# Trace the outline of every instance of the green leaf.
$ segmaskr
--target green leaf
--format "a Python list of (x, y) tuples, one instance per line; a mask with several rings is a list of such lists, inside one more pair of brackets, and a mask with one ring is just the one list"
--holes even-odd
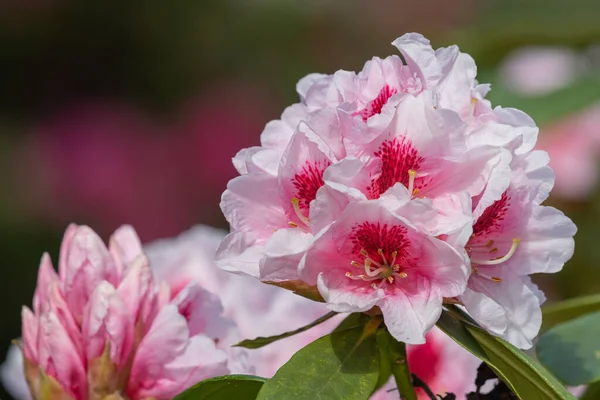
[(380, 388), (387, 383), (392, 374), (392, 370), (391, 366), (392, 360), (389, 353), (388, 349), (390, 345), (390, 337), (389, 332), (385, 329), (378, 329), (376, 335), (376, 340), (379, 353), (380, 360), (380, 364), (379, 377), (375, 388), (373, 392), (377, 391)]
[(437, 327), (453, 339), (460, 345), (467, 350), (480, 359), (485, 360), (487, 356), (482, 348), (479, 344), (466, 328), (464, 323), (457, 318), (453, 317), (449, 311), (444, 310), (437, 323)]
[(199, 383), (182, 393), (176, 396), (174, 400), (229, 400), (233, 399), (240, 400), (254, 400), (266, 380), (265, 378), (246, 375), (229, 375), (218, 377), (205, 380)]
[(537, 355), (540, 361), (565, 383), (574, 386), (600, 380), (600, 312), (595, 312), (562, 324), (558, 325), (541, 335), (536, 348)]
[(548, 399), (558, 400), (575, 399), (558, 380), (543, 367), (514, 346), (499, 338), (491, 335), (482, 329), (471, 325), (466, 325), (467, 330), (479, 343), (484, 350), (487, 356), (486, 362), (520, 398), (525, 400)]
[(377, 347), (375, 333), (380, 321), (373, 319), (366, 325), (334, 332), (317, 340), (300, 350), (284, 365), (280, 368), (273, 378), (266, 382), (259, 393), (257, 400), (280, 400), (284, 399), (305, 400), (361, 400), (368, 399), (377, 384), (379, 373), (379, 353)]
[(289, 290), (298, 295), (318, 302), (324, 302), (324, 300), (320, 294), (316, 286), (312, 286), (301, 280), (292, 280), (288, 281), (281, 281), (277, 282), (273, 281), (264, 281), (264, 283), (268, 284)]
[(505, 341), (497, 337), (491, 335), (486, 331), (472, 323), (470, 318), (459, 309), (455, 307), (450, 307), (451, 312), (444, 311), (437, 325), (441, 329), (459, 344), (490, 366), (494, 371), (522, 400), (562, 400), (575, 398), (548, 371), (521, 351)]
[(292, 331), (286, 332), (282, 334), (274, 336), (266, 337), (258, 337), (254, 339), (247, 339), (233, 346), (239, 347), (243, 347), (251, 349), (256, 349), (267, 345), (278, 340), (282, 339), (301, 333), (310, 329), (313, 327), (322, 323), (338, 314), (337, 312), (330, 312), (307, 325)]
[(545, 330), (550, 328), (560, 323), (565, 322), (596, 311), (600, 311), (600, 294), (593, 295), (570, 299), (542, 307), (543, 315), (543, 322), (542, 329)]
[(336, 327), (334, 331), (340, 331), (364, 326), (372, 319), (364, 313), (352, 313), (347, 317)]

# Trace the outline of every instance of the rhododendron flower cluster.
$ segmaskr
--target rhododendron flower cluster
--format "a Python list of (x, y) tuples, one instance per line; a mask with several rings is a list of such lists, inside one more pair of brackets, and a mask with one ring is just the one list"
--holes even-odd
[(174, 291), (166, 284), (156, 284), (136, 234), (131, 227), (121, 227), (112, 237), (108, 248), (89, 227), (72, 225), (66, 231), (61, 248), (57, 275), (47, 254), (43, 256), (40, 266), (37, 286), (33, 301), (33, 311), (24, 306), (22, 316), (22, 344), (25, 374), (32, 397), (39, 399), (99, 399), (108, 398), (149, 399), (169, 399), (200, 380), (228, 372), (226, 352), (217, 348), (215, 342), (227, 334), (228, 322), (219, 315), (222, 310), (217, 297), (192, 282)]
[(373, 57), (360, 72), (338, 71), (332, 75), (310, 74), (296, 85), (301, 101), (285, 109), (280, 120), (268, 122), (261, 136), (261, 146), (241, 150), (232, 161), (241, 176), (230, 181), (220, 204), (232, 230), (219, 247), (217, 258), (219, 266), (228, 271), (250, 275), (264, 281), (303, 281), (316, 287), (331, 310), (342, 312), (363, 312), (379, 308), (390, 333), (398, 340), (412, 344), (424, 343), (426, 334), (438, 319), (445, 301), (462, 305), (483, 327), (525, 349), (540, 330), (543, 295), (530, 280), (531, 273), (556, 273), (573, 254), (575, 225), (557, 209), (541, 205), (551, 190), (554, 178), (545, 152), (533, 150), (539, 132), (530, 117), (517, 109), (494, 107), (484, 98), (491, 87), (477, 82), (475, 61), (455, 46), (434, 50), (427, 39), (418, 34), (407, 34), (392, 42), (400, 53), (383, 59)]

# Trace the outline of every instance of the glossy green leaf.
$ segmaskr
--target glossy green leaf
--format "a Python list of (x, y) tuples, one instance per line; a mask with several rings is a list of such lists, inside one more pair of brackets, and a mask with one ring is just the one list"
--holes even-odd
[(367, 315), (363, 313), (353, 313), (349, 315), (336, 327), (334, 331), (340, 331), (365, 326), (369, 322), (371, 318)]
[(229, 375), (220, 377), (208, 379), (201, 382), (175, 397), (175, 400), (229, 400), (233, 399), (240, 400), (254, 400), (266, 380), (265, 378), (246, 375)]
[(539, 360), (560, 379), (567, 384), (574, 386), (600, 380), (600, 312), (595, 312), (562, 324), (558, 325), (541, 335), (537, 345), (536, 350)]
[(467, 350), (480, 359), (484, 361), (487, 357), (484, 351), (479, 344), (466, 328), (464, 323), (447, 311), (443, 311), (437, 323), (437, 327), (453, 339), (460, 345)]
[(566, 300), (545, 306), (542, 308), (543, 314), (543, 324), (542, 329), (545, 330), (550, 328), (560, 323), (565, 322), (596, 311), (600, 311), (600, 294), (585, 296)]
[(324, 322), (338, 314), (337, 312), (330, 312), (307, 325), (292, 331), (286, 332), (282, 334), (268, 337), (258, 337), (254, 339), (248, 339), (241, 342), (233, 346), (248, 348), (251, 349), (256, 349), (267, 345), (278, 340), (286, 338), (306, 331), (317, 325), (318, 325)]
[(438, 323), (438, 327), (451, 337), (459, 344), (489, 365), (494, 371), (522, 400), (554, 400), (575, 399), (564, 386), (544, 368), (521, 351), (505, 341), (492, 335), (470, 322), (470, 318), (456, 307), (451, 307), (452, 313), (444, 311)]
[(500, 338), (491, 335), (482, 329), (466, 324), (467, 329), (485, 351), (487, 357), (486, 361), (520, 398), (526, 400), (554, 400), (575, 399), (557, 379), (547, 370), (520, 350)]
[(279, 369), (275, 376), (265, 383), (258, 396), (257, 400), (280, 400), (284, 399), (305, 400), (363, 400), (369, 398), (377, 383), (379, 374), (379, 353), (377, 347), (375, 333), (378, 323), (374, 324), (371, 320), (367, 325), (336, 331), (313, 342), (299, 351), (283, 366)]
[(374, 392), (380, 388), (387, 383), (392, 374), (391, 362), (392, 362), (388, 349), (390, 345), (390, 337), (389, 332), (385, 329), (379, 329), (376, 334), (376, 340), (380, 358), (380, 365), (379, 376)]

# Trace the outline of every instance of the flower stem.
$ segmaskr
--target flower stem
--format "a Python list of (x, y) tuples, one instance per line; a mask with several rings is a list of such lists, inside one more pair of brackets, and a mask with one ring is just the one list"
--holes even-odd
[(394, 347), (393, 351), (394, 359), (392, 363), (392, 372), (402, 399), (405, 400), (417, 400), (417, 396), (412, 383), (411, 373), (410, 372), (406, 355), (406, 345), (402, 342), (397, 342)]

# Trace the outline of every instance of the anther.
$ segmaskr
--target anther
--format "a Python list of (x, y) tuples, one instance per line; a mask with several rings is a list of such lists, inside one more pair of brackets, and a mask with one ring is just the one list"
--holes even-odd
[(287, 223), (289, 224), (288, 225), (292, 227), (293, 228), (297, 228), (298, 226), (297, 224), (292, 221), (291, 221)]
[(493, 276), (492, 275), (491, 280), (494, 282), (498, 283), (502, 282), (502, 279), (498, 277)]
[(349, 263), (353, 266), (356, 267), (360, 267), (360, 264), (357, 262), (353, 260)]
[(395, 271), (396, 272), (400, 270), (400, 266), (397, 264), (396, 264), (392, 267), (393, 271)]
[(493, 253), (491, 254), (498, 252), (498, 248), (497, 247), (492, 249), (488, 252), (491, 253)]
[(391, 285), (394, 281), (394, 278), (391, 276), (387, 278), (388, 281)]
[(406, 272), (401, 272), (397, 275), (401, 278), (406, 278), (408, 276)]
[(485, 246), (487, 247), (491, 247), (494, 243), (494, 240), (489, 240), (486, 244)]
[(361, 249), (360, 252), (360, 254), (364, 256), (364, 257), (368, 257), (368, 254), (366, 250), (365, 249)]
[(408, 192), (412, 195), (414, 195), (414, 183), (416, 175), (416, 171), (412, 169), (409, 169), (408, 172), (409, 177), (409, 181)]

